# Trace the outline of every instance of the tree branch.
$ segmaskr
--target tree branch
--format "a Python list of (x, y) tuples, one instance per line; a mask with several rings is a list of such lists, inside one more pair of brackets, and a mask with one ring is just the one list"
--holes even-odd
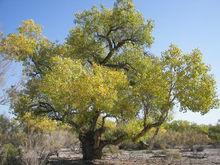
[(117, 64), (107, 64), (103, 65), (111, 68), (119, 69), (123, 69), (127, 71), (130, 69), (127, 67), (129, 65), (126, 63), (119, 63)]
[[(109, 48), (109, 52), (102, 62), (101, 63), (101, 64), (105, 64), (110, 60), (114, 53), (116, 51), (124, 45), (125, 43), (130, 41), (131, 42), (135, 42), (135, 40), (131, 38), (126, 39), (122, 40), (115, 45), (115, 44), (114, 45), (113, 47), (112, 42), (111, 43), (110, 47)], [(113, 42), (113, 43), (116, 43), (114, 42)]]
[(132, 138), (132, 141), (137, 141), (140, 137), (144, 136), (144, 134), (152, 128), (155, 127), (159, 127), (162, 123), (163, 125), (163, 123), (166, 119), (168, 115), (168, 111), (165, 111), (165, 113), (161, 115), (158, 121), (154, 123), (149, 124), (144, 126), (142, 130)]
[(146, 127), (146, 122), (147, 116), (149, 112), (149, 108), (147, 104), (144, 103), (144, 101), (142, 101), (144, 106), (144, 116), (143, 121), (144, 119), (143, 127)]
[[(54, 115), (49, 117), (53, 120), (55, 120), (59, 121), (64, 122), (64, 118), (67, 116), (68, 118), (72, 112), (68, 113), (68, 111), (63, 115), (59, 114), (59, 112), (57, 112), (55, 108), (49, 103), (43, 102), (41, 101), (36, 104), (31, 105), (30, 107), (32, 108), (36, 106), (39, 108), (43, 108), (44, 110), (45, 111), (40, 111), (37, 113), (54, 113), (52, 114)], [(79, 125), (74, 122), (75, 121), (69, 120), (68, 119), (68, 123), (73, 126), (77, 129), (79, 129)]]
[(150, 138), (149, 145), (149, 150), (152, 150), (156, 136), (157, 136), (160, 130), (160, 126), (158, 126), (155, 131), (153, 136)]
[(124, 141), (124, 140), (126, 136), (126, 134), (123, 134), (119, 136), (114, 139), (107, 140), (103, 140), (100, 142), (100, 146), (103, 147), (107, 145), (117, 145), (123, 141)]
[(108, 36), (100, 35), (102, 34), (97, 33), (97, 36), (100, 38), (105, 39), (108, 43), (109, 51), (110, 53), (113, 48), (113, 46), (112, 42)]
[(96, 126), (98, 118), (100, 114), (100, 112), (99, 111), (95, 111), (95, 115), (94, 116), (91, 120), (91, 125), (90, 130), (94, 130)]

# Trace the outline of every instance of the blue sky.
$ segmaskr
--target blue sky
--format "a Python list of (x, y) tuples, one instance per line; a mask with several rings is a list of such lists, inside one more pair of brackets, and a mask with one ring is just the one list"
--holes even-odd
[[(171, 43), (176, 44), (183, 49), (183, 51), (188, 52), (194, 48), (199, 48), (203, 53), (205, 62), (212, 66), (212, 71), (217, 81), (218, 92), (220, 95), (220, 67), (219, 63), (220, 59), (220, 12), (219, 8), (220, 4), (219, 0), (171, 0), (133, 0), (138, 10), (143, 13), (144, 17), (155, 21), (155, 25), (154, 32), (155, 42), (151, 48), (151, 52), (159, 55), (162, 51), (166, 50)], [(89, 9), (93, 6), (103, 4), (108, 7), (113, 6), (114, 1), (110, 0), (85, 0), (81, 1), (73, 0), (16, 0), (0, 0), (0, 31), (2, 31), (6, 34), (14, 32), (21, 22), (26, 19), (34, 19), (35, 21), (43, 26), (44, 35), (54, 41), (63, 41), (67, 35), (69, 30), (74, 26), (73, 20), (74, 18), (74, 13), (87, 9)], [(220, 117), (220, 109), (210, 111), (209, 113), (203, 116), (193, 113), (181, 113), (175, 112), (175, 119), (186, 119), (193, 122), (208, 124), (215, 124)], [(19, 64), (12, 64), (13, 68), (10, 69), (7, 74), (7, 80), (4, 88), (6, 88), (14, 83), (16, 83), (21, 76)], [(5, 114), (8, 110), (8, 106), (0, 106), (0, 112)]]

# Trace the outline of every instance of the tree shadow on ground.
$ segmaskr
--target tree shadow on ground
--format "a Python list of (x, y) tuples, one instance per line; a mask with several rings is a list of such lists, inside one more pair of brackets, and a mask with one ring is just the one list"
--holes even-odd
[(86, 161), (81, 159), (78, 159), (74, 160), (56, 160), (50, 161), (48, 165), (105, 165), (107, 164), (103, 162), (91, 161)]

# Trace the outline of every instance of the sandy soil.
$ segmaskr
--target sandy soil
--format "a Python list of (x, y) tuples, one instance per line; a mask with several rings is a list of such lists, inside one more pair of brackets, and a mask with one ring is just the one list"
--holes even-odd
[(50, 160), (50, 165), (60, 165), (81, 164), (108, 165), (118, 165), (122, 164), (131, 165), (140, 165), (144, 164), (149, 165), (200, 165), (220, 165), (220, 148), (208, 148), (201, 152), (182, 151), (178, 149), (165, 150), (154, 150), (150, 152), (146, 150), (136, 151), (125, 151), (121, 150), (116, 153), (112, 154), (113, 153), (106, 153), (102, 160), (95, 160), (91, 162), (86, 162), (81, 160), (82, 156), (80, 153), (74, 153), (70, 150), (66, 149), (59, 152), (59, 157), (53, 156)]

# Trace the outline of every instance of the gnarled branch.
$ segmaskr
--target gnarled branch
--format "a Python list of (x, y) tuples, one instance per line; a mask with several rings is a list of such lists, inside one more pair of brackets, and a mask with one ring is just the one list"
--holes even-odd
[(166, 119), (168, 115), (168, 111), (169, 110), (165, 111), (165, 113), (161, 115), (158, 121), (154, 123), (149, 124), (144, 126), (142, 130), (132, 138), (132, 141), (137, 141), (140, 137), (144, 136), (144, 134), (152, 128), (161, 126), (162, 123), (163, 125), (163, 123)]

